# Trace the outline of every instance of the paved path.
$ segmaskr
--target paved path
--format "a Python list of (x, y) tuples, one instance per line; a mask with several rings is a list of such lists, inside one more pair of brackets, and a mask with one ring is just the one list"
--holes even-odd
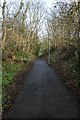
[(42, 60), (37, 60), (33, 67), (24, 84), (23, 90), (22, 90), (20, 94), (17, 98), (13, 107), (9, 115), (8, 114), (8, 118), (74, 118), (78, 117), (78, 105), (77, 100), (74, 96), (72, 92), (67, 88), (66, 87), (63, 82), (59, 79), (55, 72)]

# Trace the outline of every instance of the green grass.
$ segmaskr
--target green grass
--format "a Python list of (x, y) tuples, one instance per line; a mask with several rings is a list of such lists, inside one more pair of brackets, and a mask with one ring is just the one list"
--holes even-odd
[(22, 64), (17, 63), (13, 62), (12, 64), (10, 63), (3, 63), (3, 75), (2, 73), (3, 78), (2, 83), (2, 87), (4, 88), (8, 86), (9, 86), (13, 79), (13, 78), (22, 67)]
[(2, 71), (0, 71), (0, 112), (2, 112)]
[(0, 112), (2, 112), (2, 95), (0, 95)]
[(2, 75), (0, 75), (0, 89), (2, 86)]
[[(3, 68), (2, 81), (2, 87), (3, 89), (2, 98), (3, 110), (6, 106), (6, 104), (5, 103), (9, 96), (6, 95), (5, 91), (6, 87), (10, 87), (8, 86), (12, 85), (13, 79), (14, 77), (18, 72), (19, 71), (22, 69), (23, 69), (24, 65), (24, 63), (20, 63), (14, 62), (10, 63), (12, 62), (4, 62), (3, 64)], [(0, 105), (1, 107), (1, 103)], [(4, 104), (5, 104), (5, 105), (4, 106)]]

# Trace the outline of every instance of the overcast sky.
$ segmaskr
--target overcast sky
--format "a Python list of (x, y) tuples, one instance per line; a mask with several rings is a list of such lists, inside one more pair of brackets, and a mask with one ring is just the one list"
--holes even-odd
[[(45, 3), (45, 7), (46, 6), (50, 8), (51, 6), (52, 5), (56, 3), (58, 1), (67, 2), (74, 1), (72, 0), (39, 0)], [(7, 3), (11, 1), (11, 2), (14, 1), (22, 1), (20, 0), (6, 0)], [(0, 4), (3, 3), (4, 0), (0, 0)], [(1, 15), (1, 7), (0, 9), (0, 17)], [(76, 1), (78, 0), (73, 0)], [(36, 0), (36, 1), (37, 1), (38, 0)]]
[[(39, 0), (45, 3), (45, 7), (46, 6), (50, 8), (52, 4), (56, 3), (56, 1), (58, 1), (68, 2), (73, 1), (78, 1), (76, 0)], [(6, 0), (6, 2), (9, 2), (12, 1), (10, 2), (15, 1), (22, 1), (20, 0)], [(0, 4), (3, 3), (4, 0), (0, 0)], [(1, 8), (0, 10), (0, 17), (1, 15)], [(38, 0), (36, 0), (36, 1), (37, 1)]]
[[(73, 1), (73, 0), (40, 0), (40, 3), (42, 1), (45, 6), (47, 8), (47, 10), (49, 10), (48, 8), (51, 8), (52, 5), (55, 5), (55, 4), (57, 1), (62, 1), (62, 2), (70, 2), (70, 1)], [(13, 2), (14, 1), (16, 2), (16, 1), (21, 1), (21, 0), (6, 0), (7, 3), (10, 2), (10, 1)], [(0, 19), (2, 15), (1, 14), (2, 14), (1, 7), (0, 7)], [(0, 0), (0, 6), (2, 4), (4, 0)], [(74, 0), (74, 1), (77, 1), (77, 0)], [(37, 1), (37, 0), (34, 0)], [(26, 1), (27, 1), (27, 0)], [(39, 1), (39, 0), (38, 0)], [(1, 26), (0, 27), (1, 27)]]
[[(51, 4), (55, 2), (57, 0), (39, 0), (43, 2), (44, 2), (46, 6), (51, 7)], [(6, 0), (7, 3), (11, 1), (11, 2), (14, 1), (18, 1), (16, 0)], [(2, 4), (4, 0), (0, 0), (0, 4)], [(0, 9), (0, 17), (1, 15), (1, 7)]]

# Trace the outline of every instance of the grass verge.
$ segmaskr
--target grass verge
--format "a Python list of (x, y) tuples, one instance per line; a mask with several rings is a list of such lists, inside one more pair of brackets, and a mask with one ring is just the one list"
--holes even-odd
[(21, 89), (22, 89), (24, 82), (26, 79), (28, 73), (30, 69), (31, 69), (34, 62), (34, 60), (32, 61), (30, 61), (26, 63), (22, 62), (24, 63), (19, 62), (21, 63), (17, 62), (11, 62), (10, 64), (10, 60), (8, 63), (8, 61), (5, 63), (3, 63), (3, 75), (2, 88), (3, 92), (2, 90), (2, 117), (5, 118), (12, 107), (12, 106), (14, 103), (15, 99), (17, 96), (18, 95), (19, 95)]

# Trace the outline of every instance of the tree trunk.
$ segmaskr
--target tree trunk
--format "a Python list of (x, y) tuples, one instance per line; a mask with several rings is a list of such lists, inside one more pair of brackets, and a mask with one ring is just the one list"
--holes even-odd
[(4, 0), (2, 10), (2, 15), (3, 19), (2, 24), (2, 32), (3, 30), (2, 37), (2, 46), (6, 45), (5, 44), (6, 37), (6, 33), (5, 20), (5, 9), (6, 1)]

